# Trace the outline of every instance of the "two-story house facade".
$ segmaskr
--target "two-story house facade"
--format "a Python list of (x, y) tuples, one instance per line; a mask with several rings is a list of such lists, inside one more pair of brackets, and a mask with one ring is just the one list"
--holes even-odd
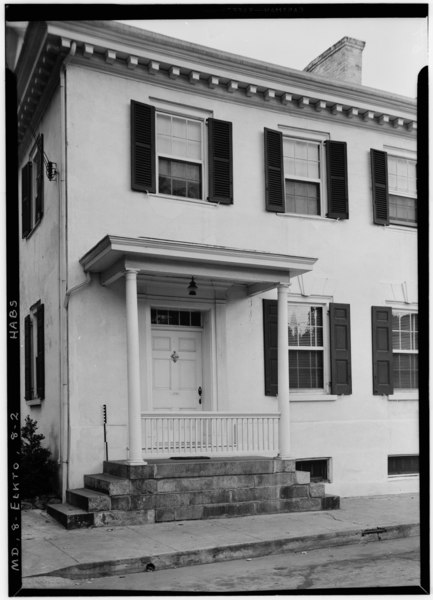
[[(416, 101), (361, 86), (360, 67), (363, 43), (346, 37), (303, 71), (263, 63), (112, 22), (33, 22), (28, 28), (16, 69), (19, 105), (21, 326), (22, 330), (22, 413), (36, 419), (59, 463), (62, 492), (82, 486), (84, 474), (100, 473), (107, 457), (135, 467), (163, 458), (279, 457), (296, 460), (297, 470), (309, 470), (314, 480), (326, 482), (326, 491), (343, 496), (417, 491), (418, 383), (416, 122)], [(331, 69), (345, 51), (358, 65), (342, 76)]]

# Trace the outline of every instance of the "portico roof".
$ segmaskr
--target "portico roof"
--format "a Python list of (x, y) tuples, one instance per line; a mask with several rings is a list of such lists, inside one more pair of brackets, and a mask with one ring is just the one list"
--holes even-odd
[(292, 278), (311, 271), (317, 259), (314, 258), (204, 244), (142, 237), (135, 238), (107, 235), (92, 248), (80, 259), (80, 263), (86, 272), (99, 273), (102, 285), (110, 285), (125, 274), (126, 270), (137, 270), (140, 276), (154, 276), (165, 278), (194, 275), (223, 283), (246, 285), (250, 294), (255, 293), (282, 283), (289, 283)]

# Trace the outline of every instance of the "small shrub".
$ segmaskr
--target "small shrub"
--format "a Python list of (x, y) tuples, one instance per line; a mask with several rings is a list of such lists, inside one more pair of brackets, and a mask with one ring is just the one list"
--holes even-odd
[(54, 461), (50, 459), (51, 455), (51, 451), (47, 448), (43, 447), (41, 443), (45, 438), (45, 435), (36, 433), (38, 427), (36, 421), (27, 416), (24, 425), (21, 429), (21, 480), (20, 485), (21, 497), (25, 499), (30, 499), (39, 496), (51, 493), (54, 487), (54, 477), (56, 470), (56, 465)]

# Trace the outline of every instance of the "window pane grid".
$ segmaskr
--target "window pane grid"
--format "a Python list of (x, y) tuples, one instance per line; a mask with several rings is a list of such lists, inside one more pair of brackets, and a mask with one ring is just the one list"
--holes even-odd
[(184, 326), (191, 327), (201, 327), (201, 313), (198, 311), (186, 311), (162, 309), (151, 309), (151, 325), (158, 325)]
[(289, 307), (289, 321), (288, 325), (289, 345), (289, 386), (293, 389), (314, 389), (323, 388), (324, 382), (323, 353), (323, 311), (321, 307), (300, 305)]
[(177, 196), (200, 199), (201, 197), (201, 166), (163, 158), (159, 158), (159, 192)]
[(418, 314), (404, 311), (393, 311), (392, 322), (393, 369), (393, 375), (394, 387), (397, 389), (418, 389)]
[(388, 157), (388, 179), (389, 189), (391, 193), (402, 194), (407, 194), (411, 196), (416, 196), (416, 164), (413, 160), (389, 156)]
[(162, 114), (157, 114), (157, 140), (158, 154), (164, 154), (174, 158), (192, 159), (201, 162), (203, 153), (202, 148), (202, 125), (199, 121)]
[(416, 313), (412, 313), (393, 311), (392, 340), (393, 338), (393, 350), (407, 350), (418, 351), (418, 316)]
[(320, 186), (316, 183), (310, 183), (298, 181), (286, 180), (285, 196), (286, 198), (286, 211), (301, 214), (307, 214), (316, 215), (320, 214)]

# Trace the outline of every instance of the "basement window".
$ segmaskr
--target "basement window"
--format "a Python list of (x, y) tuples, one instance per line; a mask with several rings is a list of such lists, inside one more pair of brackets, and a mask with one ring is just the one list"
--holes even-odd
[(315, 483), (318, 482), (330, 482), (329, 473), (329, 459), (312, 459), (310, 460), (296, 460), (296, 470), (299, 471), (310, 472), (310, 481)]
[(388, 456), (388, 477), (397, 476), (419, 475), (419, 455), (401, 455), (399, 456)]

